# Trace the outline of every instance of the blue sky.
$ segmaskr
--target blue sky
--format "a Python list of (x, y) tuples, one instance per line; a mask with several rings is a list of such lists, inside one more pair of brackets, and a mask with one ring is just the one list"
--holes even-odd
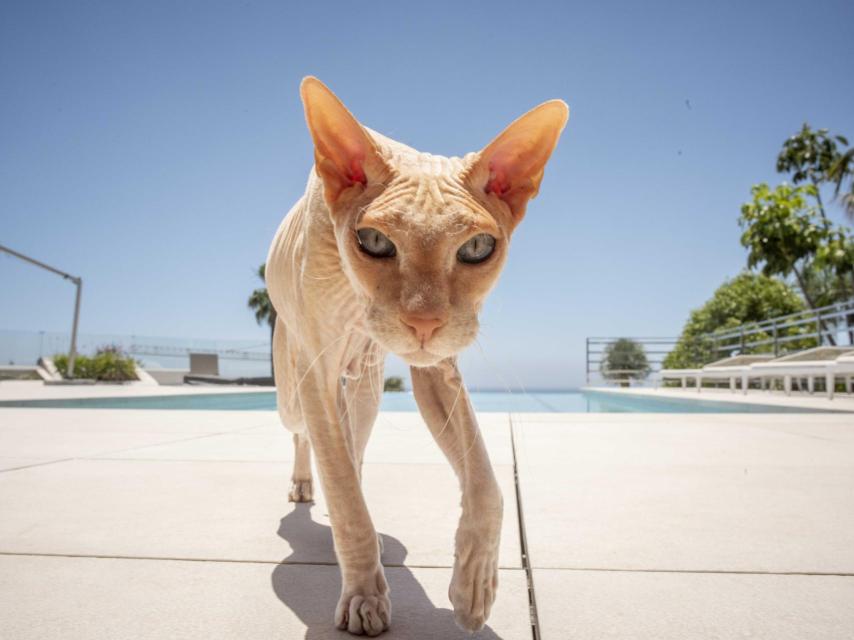
[[(426, 151), (456, 156), (481, 147), (518, 115), (545, 99), (561, 97), (571, 105), (570, 123), (547, 170), (541, 192), (514, 239), (507, 268), (482, 317), (483, 336), (463, 361), (470, 383), (488, 386), (573, 386), (583, 382), (584, 338), (589, 335), (676, 335), (687, 317), (725, 278), (737, 274), (746, 261), (736, 220), (753, 182), (781, 182), (773, 163), (782, 141), (805, 121), (854, 137), (854, 88), (852, 82), (854, 2), (578, 3), (429, 2), (318, 3), (246, 2), (45, 3), (3, 2), (0, 15), (0, 242), (83, 276), (85, 283), (81, 332), (216, 338), (265, 338), (245, 304), (278, 223), (304, 188), (312, 157), (297, 90), (301, 77), (312, 73), (328, 83), (366, 125)], [(0, 329), (68, 330), (74, 287), (36, 269), (0, 256)]]

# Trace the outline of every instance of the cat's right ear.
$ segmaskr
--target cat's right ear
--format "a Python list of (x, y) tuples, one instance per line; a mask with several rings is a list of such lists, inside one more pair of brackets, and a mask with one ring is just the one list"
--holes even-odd
[(316, 169), (324, 184), (324, 194), (327, 204), (331, 206), (336, 203), (352, 189), (363, 189), (370, 180), (381, 180), (386, 168), (371, 137), (331, 90), (316, 78), (310, 76), (303, 79), (300, 88), (306, 119), (314, 144)]
[(531, 110), (512, 123), (478, 155), (470, 174), (476, 184), (486, 195), (504, 203), (509, 208), (514, 224), (518, 223), (524, 215), (528, 201), (537, 195), (546, 165), (569, 118), (569, 107), (561, 100), (550, 100)]

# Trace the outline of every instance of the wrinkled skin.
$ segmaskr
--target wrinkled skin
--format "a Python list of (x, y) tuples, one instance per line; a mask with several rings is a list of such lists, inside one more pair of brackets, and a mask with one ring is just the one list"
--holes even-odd
[[(449, 594), (459, 626), (472, 632), (483, 627), (497, 589), (497, 557), (503, 502), (455, 358), (476, 338), (479, 311), (505, 263), (511, 235), (539, 187), (545, 165), (567, 120), (569, 110), (562, 101), (550, 101), (523, 115), (481, 152), (454, 159), (419, 152), (362, 127), (331, 92), (315, 78), (307, 78), (300, 89), (315, 149), (315, 164), (304, 195), (286, 216), (275, 237), (267, 261), (267, 286), (278, 315), (273, 347), (280, 417), (294, 435), (296, 457), (289, 500), (312, 501), (311, 455), (313, 450), (328, 506), (342, 578), (342, 593), (333, 618), (336, 625), (355, 634), (378, 635), (390, 626), (391, 606), (376, 534), (360, 486), (363, 453), (377, 412), (383, 383), (383, 359), (387, 352), (396, 353), (411, 365), (413, 389), (421, 414), (461, 481), (463, 509), (456, 537), (456, 558)], [(475, 265), (458, 259), (460, 247), (480, 233), (495, 238), (493, 253)], [(357, 234), (360, 229), (376, 229), (394, 245), (393, 256), (377, 257), (367, 254)]]

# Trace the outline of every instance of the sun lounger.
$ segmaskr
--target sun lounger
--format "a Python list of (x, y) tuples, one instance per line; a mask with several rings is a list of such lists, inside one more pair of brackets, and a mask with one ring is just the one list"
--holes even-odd
[(680, 379), (682, 388), (686, 388), (688, 379), (695, 379), (698, 393), (701, 389), (703, 380), (727, 380), (731, 390), (735, 391), (737, 379), (741, 379), (742, 389), (746, 393), (749, 380), (750, 366), (754, 363), (767, 361), (774, 358), (769, 354), (759, 354), (757, 355), (741, 355), (728, 357), (714, 362), (701, 368), (693, 369), (663, 369), (660, 374), (661, 380), (670, 379)]
[(733, 393), (736, 388), (736, 381), (740, 378), (742, 391), (746, 395), (749, 384), (750, 374), (752, 365), (772, 360), (774, 356), (770, 354), (753, 354), (728, 357), (705, 366), (697, 373), (697, 390), (701, 390), (703, 380), (728, 380), (730, 389)]
[[(788, 355), (769, 362), (758, 363), (751, 365), (750, 377), (759, 377), (763, 382), (767, 379), (782, 378), (785, 393), (790, 396), (793, 378), (806, 378), (809, 392), (814, 392), (814, 382), (816, 377), (824, 377), (827, 381), (831, 371), (830, 367), (841, 355), (854, 354), (854, 350), (851, 346), (843, 347), (829, 347), (825, 346), (806, 350)], [(828, 395), (832, 397), (833, 389), (832, 379), (828, 387)]]
[(828, 371), (826, 375), (826, 380), (828, 391), (828, 397), (832, 399), (835, 391), (835, 381), (837, 377), (842, 377), (844, 381), (846, 393), (852, 394), (852, 382), (854, 379), (854, 352), (841, 356), (827, 365)]
[(696, 378), (700, 371), (700, 369), (662, 369), (660, 373), (660, 378), (662, 382), (667, 379), (680, 379), (682, 389), (687, 388), (687, 382), (689, 378)]

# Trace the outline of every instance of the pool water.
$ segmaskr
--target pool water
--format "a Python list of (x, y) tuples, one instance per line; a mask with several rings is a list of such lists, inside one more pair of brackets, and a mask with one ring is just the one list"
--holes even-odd
[[(697, 399), (652, 398), (644, 396), (617, 395), (592, 391), (482, 392), (470, 392), (472, 404), (479, 412), (556, 412), (589, 413), (625, 412), (644, 413), (811, 413), (819, 410), (743, 403), (720, 402)], [(276, 410), (275, 391), (260, 392), (190, 394), (158, 396), (2, 401), (0, 407), (87, 408), (191, 410)], [(381, 406), (382, 411), (418, 411), (412, 392), (396, 392), (383, 394)]]

